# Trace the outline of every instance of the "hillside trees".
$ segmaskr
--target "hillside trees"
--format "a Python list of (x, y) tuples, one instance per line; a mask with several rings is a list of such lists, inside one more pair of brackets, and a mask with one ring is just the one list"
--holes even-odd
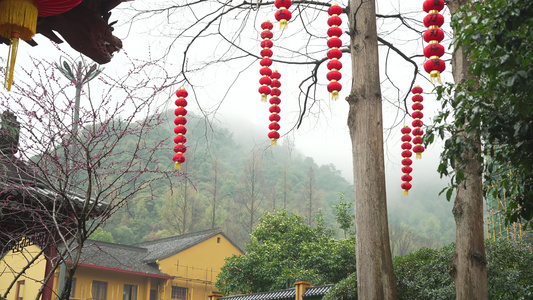
[[(27, 231), (12, 236), (12, 240), (2, 244), (2, 253), (25, 236), (45, 250), (46, 259), (50, 262), (46, 271), (45, 283), (39, 293), (51, 293), (51, 279), (57, 267), (66, 268), (66, 279), (60, 299), (67, 299), (70, 291), (71, 281), (80, 258), (81, 247), (93, 232), (137, 194), (150, 189), (150, 183), (157, 180), (164, 180), (171, 186), (170, 178), (176, 176), (175, 171), (165, 165), (161, 165), (153, 154), (164, 147), (164, 143), (145, 143), (143, 138), (162, 122), (161, 116), (152, 104), (165, 87), (178, 83), (175, 77), (165, 77), (154, 80), (144, 76), (142, 70), (156, 70), (160, 66), (151, 63), (139, 64), (132, 62), (130, 72), (123, 76), (109, 76), (102, 72), (92, 85), (95, 89), (87, 89), (82, 93), (79, 108), (75, 103), (70, 85), (78, 83), (64, 80), (55, 64), (47, 61), (32, 60), (32, 68), (22, 70), (11, 92), (0, 91), (0, 110), (13, 114), (20, 123), (20, 136), (17, 156), (10, 159), (2, 158), (3, 171), (2, 180), (9, 182), (10, 178), (24, 178), (21, 184), (2, 185), (2, 194), (17, 193), (28, 199), (37, 199), (23, 213), (32, 213), (34, 225), (21, 228)], [(117, 146), (123, 140), (133, 140), (131, 147), (119, 150)], [(38, 227), (43, 229), (40, 234), (29, 232)], [(44, 235), (45, 242), (39, 242), (38, 237)], [(45, 197), (35, 198), (40, 193)], [(8, 197), (7, 203), (14, 200)], [(7, 296), (8, 290), (2, 296)]]

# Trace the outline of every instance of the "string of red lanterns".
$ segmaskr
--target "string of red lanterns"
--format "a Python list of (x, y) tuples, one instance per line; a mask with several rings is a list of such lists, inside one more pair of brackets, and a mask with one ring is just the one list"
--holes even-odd
[(262, 58), (260, 62), (261, 67), (260, 72), (262, 76), (259, 81), (261, 85), (258, 91), (261, 95), (261, 101), (266, 102), (268, 96), (271, 92), (269, 85), (271, 84), (271, 80), (270, 76), (272, 73), (270, 67), (272, 63), (272, 59), (269, 57), (272, 57), (273, 53), (271, 49), (273, 45), (272, 39), (273, 35), (272, 30), (273, 26), (271, 22), (267, 20), (261, 24), (262, 31), (261, 36), (262, 40), (260, 45), (263, 49), (261, 50), (260, 54)]
[(276, 20), (280, 22), (280, 29), (284, 30), (284, 29), (288, 28), (288, 21), (292, 18), (292, 14), (289, 10), (290, 6), (292, 5), (292, 1), (290, 0), (275, 0), (274, 4), (278, 9), (275, 15)]
[(423, 4), (423, 9), (427, 14), (423, 21), (424, 25), (429, 28), (423, 35), (424, 40), (429, 43), (424, 49), (424, 54), (428, 59), (424, 64), (425, 71), (430, 74), (431, 83), (434, 83), (434, 80), (441, 82), (440, 74), (445, 70), (446, 66), (444, 61), (439, 58), (444, 55), (445, 49), (440, 43), (444, 37), (444, 33), (440, 28), (444, 22), (444, 17), (439, 13), (444, 7), (444, 0), (426, 0)]
[(421, 128), (423, 124), (422, 118), (424, 117), (422, 111), (424, 107), (422, 103), (424, 97), (420, 94), (424, 91), (420, 86), (416, 85), (412, 90), (413, 95), (412, 100), (414, 103), (412, 106), (413, 111), (412, 116), (414, 120), (412, 122), (413, 129), (412, 133), (414, 137), (413, 142), (414, 145), (413, 150), (416, 154), (415, 158), (420, 159), (424, 151), (423, 140), (422, 136), (424, 132)]
[(189, 95), (184, 88), (181, 88), (175, 92), (178, 99), (174, 101), (176, 105), (175, 114), (176, 118), (175, 118), (174, 122), (176, 126), (174, 129), (175, 136), (173, 141), (177, 144), (174, 147), (174, 151), (175, 153), (172, 159), (175, 163), (174, 166), (176, 170), (181, 170), (181, 164), (185, 162), (185, 157), (183, 154), (186, 152), (187, 148), (184, 144), (186, 143), (186, 139), (185, 135), (188, 130), (184, 127), (187, 122), (186, 116), (187, 112), (185, 108), (187, 106), (187, 102), (185, 98)]
[(269, 118), (271, 122), (269, 125), (270, 133), (269, 131), (268, 136), (271, 141), (271, 145), (276, 145), (280, 135), (278, 131), (280, 128), (279, 122), (280, 118), (279, 114), (281, 111), (279, 104), (281, 103), (281, 99), (279, 97), (281, 94), (280, 88), (281, 84), (279, 80), (281, 75), (278, 71), (274, 71), (271, 75), (272, 82), (271, 85), (271, 93), (272, 99), (271, 97), (269, 101), (271, 105), (269, 109), (271, 114)]
[(406, 126), (401, 129), (401, 133), (404, 135), (401, 138), (402, 143), (401, 147), (403, 151), (401, 154), (403, 158), (401, 162), (403, 166), (402, 169), (403, 174), (401, 178), (402, 182), (401, 187), (403, 190), (403, 195), (408, 197), (408, 193), (412, 186), (410, 181), (412, 181), (412, 177), (410, 174), (412, 171), (411, 164), (412, 166), (412, 160), (409, 158), (413, 155), (410, 150), (412, 148), (411, 141), (411, 135), (410, 137), (411, 130), (409, 126)]
[(339, 37), (343, 34), (342, 29), (339, 27), (342, 23), (342, 19), (338, 16), (344, 11), (338, 4), (334, 4), (327, 10), (330, 17), (328, 20), (328, 24), (330, 27), (327, 32), (327, 33), (330, 38), (327, 43), (327, 44), (330, 49), (327, 54), (327, 56), (330, 60), (326, 66), (330, 70), (327, 74), (327, 80), (331, 82), (327, 85), (328, 92), (332, 93), (332, 99), (337, 101), (339, 92), (342, 88), (342, 86), (338, 81), (342, 78), (342, 74), (338, 71), (342, 68), (342, 63), (338, 60), (342, 57), (342, 53), (339, 49), (342, 45), (342, 41)]

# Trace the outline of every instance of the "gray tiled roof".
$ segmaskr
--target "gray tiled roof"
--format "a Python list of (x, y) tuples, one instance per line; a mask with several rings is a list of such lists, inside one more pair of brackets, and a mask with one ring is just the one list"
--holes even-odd
[(334, 284), (330, 284), (330, 285), (317, 286), (313, 286), (308, 288), (302, 293), (302, 297), (309, 297), (322, 296), (326, 294), (330, 289), (333, 285)]
[(83, 249), (80, 263), (84, 263), (94, 265), (120, 269), (125, 270), (145, 273), (159, 275), (169, 275), (160, 272), (157, 266), (144, 263), (143, 260), (149, 253), (147, 249), (139, 247), (123, 245), (98, 241), (87, 240)]
[[(295, 287), (290, 289), (280, 290), (276, 291), (248, 294), (229, 296), (220, 298), (220, 300), (278, 300), (295, 299)], [(333, 284), (328, 285), (318, 286), (313, 286), (309, 287), (302, 293), (302, 297), (312, 297), (323, 296), (329, 291)]]
[(148, 255), (144, 258), (144, 262), (148, 262), (148, 263), (167, 258), (173, 255), (189, 248), (218, 234), (224, 235), (220, 229), (212, 229), (193, 233), (147, 242), (145, 242), (133, 245), (139, 247), (148, 249)]
[(269, 292), (265, 292), (250, 294), (238, 295), (223, 297), (219, 300), (226, 300), (230, 299), (235, 300), (276, 300), (295, 299), (295, 287), (290, 289), (281, 290)]

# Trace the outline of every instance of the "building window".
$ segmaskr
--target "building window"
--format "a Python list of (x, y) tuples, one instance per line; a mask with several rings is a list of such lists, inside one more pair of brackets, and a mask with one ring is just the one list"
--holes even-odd
[(107, 282), (99, 281), (94, 280), (92, 284), (92, 296), (93, 300), (106, 300), (107, 288)]
[(150, 299), (148, 300), (156, 300), (157, 298), (157, 291), (155, 289), (151, 289), (150, 292)]
[(125, 283), (123, 291), (123, 300), (137, 300), (137, 286), (135, 285), (126, 285)]
[(25, 280), (21, 280), (17, 282), (16, 299), (17, 300), (22, 300), (24, 296), (24, 294)]
[(220, 239), (221, 241), (220, 237), (217, 237), (217, 243), (220, 243)]
[(172, 291), (171, 298), (174, 299), (182, 300), (186, 300), (187, 294), (187, 288), (180, 287), (176, 286), (172, 286)]

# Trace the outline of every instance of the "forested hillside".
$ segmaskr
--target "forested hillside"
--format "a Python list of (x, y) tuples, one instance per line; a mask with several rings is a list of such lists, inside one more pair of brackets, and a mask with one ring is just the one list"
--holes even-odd
[[(242, 248), (249, 240), (249, 234), (259, 218), (266, 211), (285, 209), (307, 218), (307, 223), (314, 225), (316, 212), (321, 212), (326, 225), (342, 236), (342, 231), (336, 221), (332, 206), (340, 202), (340, 192), (349, 200), (353, 199), (353, 187), (333, 165), (317, 165), (313, 160), (280, 141), (277, 146), (261, 147), (243, 143), (227, 129), (205, 121), (203, 117), (189, 113), (187, 127), (187, 144), (186, 161), (177, 177), (151, 184), (152, 191), (137, 195), (107, 222), (103, 230), (99, 230), (91, 237), (128, 244), (217, 227), (221, 229)], [(443, 242), (450, 242), (449, 238), (443, 238), (443, 233), (453, 229), (453, 221), (450, 229), (451, 211), (439, 209), (444, 215), (435, 215), (418, 205), (418, 210), (403, 209), (394, 204), (395, 209), (390, 212), (392, 224), (398, 239), (404, 241), (400, 247), (409, 252), (421, 246), (439, 245)], [(168, 111), (168, 123), (162, 124), (143, 143), (158, 143), (162, 141), (168, 145), (168, 151), (153, 153), (163, 167), (173, 168), (173, 111)], [(131, 138), (119, 145), (125, 151), (136, 146), (137, 140)], [(441, 202), (441, 206), (449, 204), (434, 197), (433, 204)], [(428, 197), (437, 193), (428, 191)]]

